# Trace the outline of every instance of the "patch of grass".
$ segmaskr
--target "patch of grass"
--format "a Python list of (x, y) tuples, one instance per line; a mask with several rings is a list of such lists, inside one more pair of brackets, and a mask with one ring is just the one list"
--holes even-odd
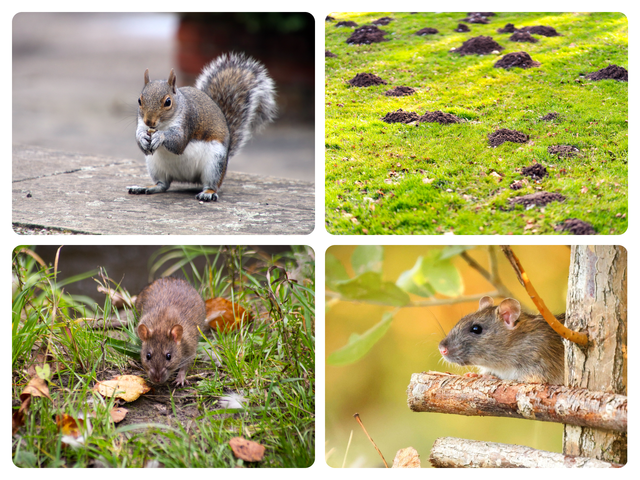
[[(583, 76), (612, 64), (628, 68), (627, 20), (624, 15), (612, 13), (498, 13), (489, 24), (470, 24), (471, 33), (453, 32), (463, 14), (347, 13), (331, 15), (338, 21), (353, 20), (361, 26), (385, 15), (395, 19), (389, 25), (378, 27), (388, 32), (386, 42), (363, 45), (348, 45), (345, 41), (354, 29), (335, 26), (335, 22), (326, 22), (326, 49), (338, 56), (325, 58), (326, 227), (331, 234), (527, 234), (555, 234), (554, 226), (571, 217), (591, 223), (598, 234), (621, 234), (627, 229), (628, 83), (613, 80), (589, 81)], [(441, 110), (466, 120), (460, 124), (388, 124), (380, 120), (386, 113), (401, 110), (422, 113)], [(545, 25), (554, 27), (562, 36), (554, 37), (535, 36), (538, 44), (509, 42), (509, 34), (495, 33), (508, 22), (516, 26)], [(448, 50), (460, 47), (465, 40), (481, 35), (491, 36), (506, 49), (499, 54), (460, 56)], [(527, 210), (521, 207), (510, 209), (508, 198), (542, 190), (561, 193), (567, 200)], [(526, 50), (542, 66), (528, 69), (494, 69), (493, 64), (506, 53)], [(528, 144), (506, 142), (495, 148), (489, 147), (487, 136), (501, 127), (529, 134)], [(387, 81), (388, 85), (354, 88), (346, 82), (360, 72), (374, 73)], [(519, 170), (536, 162), (546, 166), (549, 175), (537, 183), (521, 174)], [(559, 158), (546, 152), (549, 145), (574, 145), (581, 150), (575, 157)], [(402, 97), (386, 97), (383, 92), (400, 85), (418, 88), (415, 94)], [(417, 36), (413, 33), (428, 26), (439, 30), (436, 35)], [(520, 191), (508, 188), (515, 180), (528, 180)], [(558, 112), (559, 118), (550, 122), (539, 119), (550, 112)]]
[[(130, 411), (121, 423), (114, 424), (109, 413), (116, 403), (91, 391), (97, 381), (124, 374), (145, 375), (139, 362), (139, 342), (135, 334), (135, 321), (133, 313), (116, 309), (108, 296), (102, 306), (89, 299), (65, 294), (53, 267), (47, 267), (31, 249), (17, 248), (13, 258), (14, 285), (12, 311), (12, 395), (14, 416), (21, 405), (20, 395), (33, 377), (45, 378), (51, 398), (33, 396), (22, 423), (12, 436), (12, 459), (19, 467), (141, 467), (151, 462), (169, 467), (307, 467), (314, 462), (315, 424), (315, 307), (313, 255), (307, 247), (291, 247), (291, 253), (268, 256), (237, 246), (232, 247), (163, 247), (151, 261), (151, 271), (163, 274), (180, 272), (208, 298), (212, 295), (227, 297), (251, 312), (255, 319), (230, 332), (218, 332), (202, 341), (199, 356), (186, 375), (191, 385), (177, 389), (172, 385), (155, 386), (155, 390), (124, 406)], [(237, 435), (265, 446), (265, 460), (254, 465), (235, 458), (227, 442)], [(55, 417), (63, 415), (91, 420), (80, 426), (86, 441), (76, 449), (65, 445)], [(122, 331), (89, 327), (85, 319), (112, 318), (117, 315), (124, 322)], [(223, 403), (225, 397), (241, 398), (241, 406)], [(194, 260), (206, 257), (205, 269), (197, 270)], [(128, 296), (118, 285), (110, 285), (115, 291)], [(108, 277), (105, 272), (99, 279), (103, 285)], [(42, 374), (42, 367), (50, 368), (50, 375)], [(83, 278), (97, 274), (89, 271)]]

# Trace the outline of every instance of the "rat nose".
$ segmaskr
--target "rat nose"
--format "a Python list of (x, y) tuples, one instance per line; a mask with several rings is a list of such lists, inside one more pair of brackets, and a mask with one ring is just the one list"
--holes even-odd
[(441, 355), (445, 356), (448, 352), (448, 350), (446, 346), (441, 344), (440, 343), (439, 347), (438, 347), (441, 354)]

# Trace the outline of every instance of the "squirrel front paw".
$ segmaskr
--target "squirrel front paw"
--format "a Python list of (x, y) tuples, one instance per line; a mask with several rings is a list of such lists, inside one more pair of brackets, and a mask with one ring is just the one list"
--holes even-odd
[(202, 201), (208, 202), (211, 201), (216, 201), (218, 200), (218, 196), (216, 192), (210, 189), (206, 189), (196, 195), (196, 199)]

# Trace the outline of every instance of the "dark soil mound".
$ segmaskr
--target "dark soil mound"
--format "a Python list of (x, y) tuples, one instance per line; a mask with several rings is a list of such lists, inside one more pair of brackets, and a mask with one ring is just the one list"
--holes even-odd
[(531, 34), (541, 35), (548, 37), (561, 36), (553, 27), (547, 26), (542, 26), (531, 26), (523, 27), (519, 30), (522, 32), (527, 32)]
[(418, 120), (419, 116), (416, 112), (406, 112), (400, 109), (398, 111), (392, 112), (387, 113), (382, 119), (385, 123), (410, 123)]
[(469, 11), (468, 16), (480, 16), (487, 17), (493, 16), (497, 15), (493, 12), (470, 12)]
[(382, 17), (372, 22), (373, 25), (388, 25), (391, 21), (392, 23), (393, 19), (389, 17)]
[(465, 18), (461, 20), (461, 21), (474, 24), (488, 24), (489, 20), (484, 16), (479, 14), (473, 13), (475, 14), (470, 14)]
[(564, 157), (572, 157), (576, 155), (580, 151), (577, 147), (569, 145), (556, 145), (548, 147), (548, 153), (556, 155), (561, 158)]
[(499, 60), (494, 64), (494, 68), (502, 68), (506, 69), (515, 68), (521, 68), (525, 69), (540, 66), (540, 62), (534, 61), (527, 52), (522, 51), (520, 52), (516, 52), (510, 53), (506, 55)]
[(530, 33), (526, 32), (516, 31), (509, 39), (510, 41), (517, 42), (523, 42), (538, 43), (536, 42), (540, 41), (533, 37)]
[(351, 44), (367, 44), (376, 43), (388, 40), (383, 37), (387, 32), (379, 29), (375, 26), (370, 25), (366, 25), (356, 29), (346, 41), (346, 43)]
[(333, 21), (336, 19), (333, 17), (328, 15), (327, 17), (326, 15), (325, 21), (328, 22)]
[(437, 34), (438, 32), (438, 30), (434, 28), (425, 27), (416, 32), (416, 35), (426, 35)]
[(560, 115), (556, 112), (549, 112), (548, 114), (540, 118), (541, 121), (551, 121), (558, 118), (559, 116)]
[(475, 54), (482, 55), (489, 54), (494, 51), (501, 51), (505, 49), (492, 39), (492, 37), (488, 36), (480, 36), (471, 38), (463, 43), (461, 47), (458, 48), (452, 51), (459, 54), (462, 56)]
[(337, 55), (329, 51), (330, 50), (325, 50), (325, 58), (330, 57), (337, 57)]
[(423, 115), (418, 118), (418, 122), (422, 123), (424, 122), (445, 124), (460, 123), (462, 120), (458, 117), (452, 114), (447, 113), (440, 111), (436, 111), (432, 112), (427, 112)]
[(512, 33), (516, 32), (517, 29), (515, 28), (514, 24), (510, 23), (506, 23), (505, 27), (497, 29), (497, 32), (500, 33)]
[(416, 90), (414, 88), (405, 86), (397, 86), (392, 89), (385, 92), (386, 97), (387, 96), (405, 96), (413, 94)]
[(548, 176), (547, 168), (540, 164), (536, 163), (529, 166), (522, 168), (521, 172), (523, 175), (531, 177), (534, 180), (542, 179), (543, 177)]
[(595, 235), (596, 232), (592, 225), (584, 221), (574, 218), (570, 218), (559, 224), (555, 228), (556, 231), (568, 231), (572, 234), (577, 235)]
[(336, 22), (335, 27), (356, 27), (359, 25), (355, 22), (351, 21), (341, 21), (337, 23)]
[(558, 193), (554, 193), (542, 191), (535, 193), (517, 197), (511, 198), (509, 200), (511, 206), (518, 205), (524, 205), (525, 208), (530, 208), (533, 206), (544, 206), (551, 202), (558, 201), (564, 201), (565, 197)]
[(454, 31), (459, 32), (469, 32), (470, 30), (470, 28), (466, 25), (461, 23), (460, 22), (455, 30), (454, 28)]
[(609, 66), (598, 71), (587, 74), (586, 77), (591, 80), (595, 80), (614, 79), (620, 81), (628, 81), (628, 72), (625, 68), (610, 64)]
[(359, 73), (347, 82), (352, 86), (357, 87), (366, 87), (383, 84), (387, 84), (387, 82), (381, 78), (376, 75), (369, 73)]
[(515, 130), (503, 129), (499, 129), (494, 132), (488, 135), (489, 142), (490, 146), (495, 147), (500, 145), (505, 142), (524, 143), (528, 140), (529, 136), (521, 132)]

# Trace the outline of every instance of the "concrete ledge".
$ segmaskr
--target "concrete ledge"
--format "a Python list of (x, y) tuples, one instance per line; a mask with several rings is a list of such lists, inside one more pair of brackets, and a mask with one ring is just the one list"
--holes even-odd
[(14, 225), (53, 229), (73, 233), (123, 235), (166, 235), (170, 234), (205, 235), (241, 234), (246, 235), (281, 235), (310, 234), (314, 228), (314, 184), (301, 181), (229, 172), (222, 186), (217, 203), (201, 203), (194, 198), (200, 190), (195, 186), (174, 183), (167, 193), (152, 195), (130, 195), (125, 187), (129, 185), (146, 185), (151, 183), (143, 160), (132, 160), (61, 152), (33, 146), (14, 145), (12, 168), (12, 221)]

